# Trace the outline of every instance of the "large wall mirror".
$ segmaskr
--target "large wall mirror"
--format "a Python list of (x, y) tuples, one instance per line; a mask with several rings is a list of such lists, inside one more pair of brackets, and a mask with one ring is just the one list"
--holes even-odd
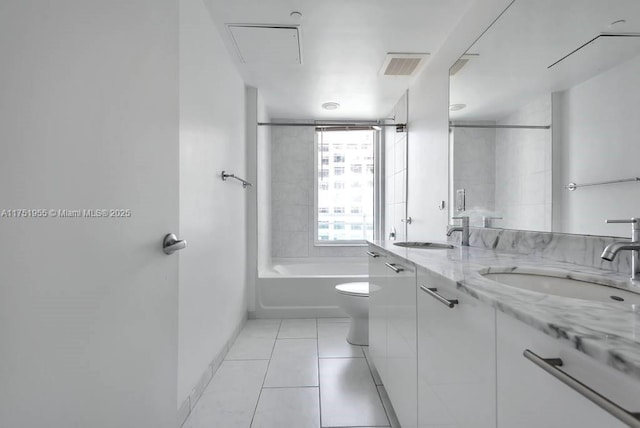
[(629, 237), (630, 225), (605, 224), (604, 219), (640, 217), (640, 142), (640, 0), (515, 0), (509, 7), (450, 69), (450, 216), (468, 215), (472, 226)]

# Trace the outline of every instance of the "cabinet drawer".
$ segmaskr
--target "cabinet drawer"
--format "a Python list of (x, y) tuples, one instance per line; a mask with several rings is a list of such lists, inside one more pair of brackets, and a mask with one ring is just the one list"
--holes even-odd
[(543, 369), (522, 354), (527, 350), (544, 359), (560, 359), (563, 365), (557, 368), (616, 404), (633, 412), (640, 411), (640, 383), (545, 334), (503, 313), (498, 313), (497, 324), (498, 344), (497, 348), (498, 368), (498, 426), (506, 428), (516, 426), (523, 428), (544, 426), (550, 428), (560, 428), (578, 426), (586, 428), (611, 428), (628, 426)]

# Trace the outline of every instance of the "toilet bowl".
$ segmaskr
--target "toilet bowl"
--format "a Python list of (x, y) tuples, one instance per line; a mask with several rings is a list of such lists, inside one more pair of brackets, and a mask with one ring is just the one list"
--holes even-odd
[(338, 294), (338, 303), (342, 310), (351, 318), (349, 331), (347, 335), (347, 341), (354, 345), (362, 345), (367, 346), (369, 343), (368, 331), (369, 332), (368, 316), (369, 312), (369, 282), (352, 282), (335, 285), (335, 288)]

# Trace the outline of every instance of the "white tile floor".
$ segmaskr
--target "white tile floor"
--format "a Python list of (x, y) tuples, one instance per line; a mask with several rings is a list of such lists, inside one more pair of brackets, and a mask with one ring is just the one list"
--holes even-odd
[(348, 328), (348, 319), (344, 318), (316, 319), (249, 320), (182, 428), (253, 428), (400, 427), (377, 373), (370, 363), (368, 348), (350, 345), (345, 339)]

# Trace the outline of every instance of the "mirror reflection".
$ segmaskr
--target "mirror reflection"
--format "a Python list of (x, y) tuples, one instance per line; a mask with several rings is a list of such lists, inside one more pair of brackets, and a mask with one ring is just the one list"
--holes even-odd
[(632, 0), (615, 0), (604, 2), (596, 0), (516, 0), (505, 12), (450, 69), (450, 216), (468, 215), (472, 226), (617, 236), (629, 236), (628, 226), (604, 223), (604, 219), (640, 217), (640, 142), (640, 2)]

